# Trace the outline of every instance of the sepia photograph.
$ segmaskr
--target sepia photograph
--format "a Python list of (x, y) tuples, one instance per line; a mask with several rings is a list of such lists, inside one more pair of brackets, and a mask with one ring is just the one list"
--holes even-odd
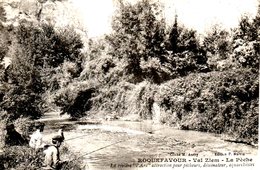
[(260, 160), (258, 144), (259, 140), (259, 70), (260, 48), (260, 0), (0, 0), (0, 170), (173, 170), (177, 169), (192, 170), (222, 169), (231, 170), (255, 170), (260, 168)]

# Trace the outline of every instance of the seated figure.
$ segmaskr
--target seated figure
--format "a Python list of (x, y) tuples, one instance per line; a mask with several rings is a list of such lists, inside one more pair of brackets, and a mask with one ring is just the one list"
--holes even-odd
[(15, 130), (14, 124), (7, 124), (6, 127), (6, 131), (5, 144), (11, 146), (20, 145), (24, 145), (28, 144), (28, 140)]

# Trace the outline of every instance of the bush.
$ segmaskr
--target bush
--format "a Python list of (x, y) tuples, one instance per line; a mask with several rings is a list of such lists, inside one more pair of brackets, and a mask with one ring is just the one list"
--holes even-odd
[(154, 102), (154, 96), (156, 92), (157, 88), (157, 85), (153, 84), (152, 84), (149, 82), (145, 81), (141, 83), (135, 85), (133, 90), (127, 92), (128, 96), (126, 96), (125, 107), (127, 108), (125, 112), (125, 115), (132, 114), (137, 114), (142, 119), (152, 119), (152, 106)]
[(88, 82), (84, 82), (78, 83), (80, 82), (74, 82), (65, 87), (58, 90), (54, 97), (54, 103), (61, 108), (62, 114), (67, 113), (73, 117), (76, 118), (82, 117), (85, 113), (86, 111), (90, 110), (92, 104), (90, 100), (90, 99), (95, 91), (95, 87), (90, 83)]
[(21, 135), (25, 137), (29, 140), (29, 135), (34, 131), (34, 127), (35, 123), (30, 119), (27, 117), (22, 117), (22, 116), (18, 118), (14, 121), (14, 125), (17, 132), (21, 134)]
[(9, 113), (9, 118), (12, 120), (19, 118), (21, 116), (27, 116), (34, 119), (38, 118), (42, 115), (41, 106), (42, 101), (41, 98), (38, 93), (32, 92), (32, 90), (26, 90), (22, 88), (16, 87), (14, 87), (14, 88), (8, 91), (5, 95), (3, 99), (3, 102), (1, 102), (1, 108)]
[(140, 119), (152, 119), (152, 107), (154, 96), (156, 89), (157, 85), (152, 84), (147, 81), (141, 82), (143, 83), (134, 84), (122, 81), (114, 86), (112, 86), (109, 88), (102, 88), (98, 90), (95, 96), (91, 99), (93, 104), (92, 109), (94, 111), (101, 111), (107, 113), (114, 114), (117, 116), (138, 115)]
[(181, 53), (177, 53), (173, 54), (171, 63), (173, 68), (174, 78), (178, 77), (182, 77), (187, 75), (191, 73), (200, 72), (208, 72), (209, 70), (209, 68), (207, 64), (206, 65), (207, 61), (206, 56), (187, 51), (185, 51)]
[(67, 162), (63, 165), (61, 169), (64, 170), (81, 170), (85, 169), (85, 165), (83, 163), (82, 157), (78, 157), (80, 156), (77, 154), (71, 153), (68, 146), (64, 145), (61, 145), (60, 150), (61, 160), (67, 160)]
[(247, 42), (240, 39), (235, 41), (233, 54), (232, 56), (233, 58), (240, 66), (250, 68), (254, 68), (258, 69), (259, 67), (259, 60), (260, 54), (259, 56), (260, 43), (256, 41), (253, 41)]
[(93, 105), (92, 110), (97, 111), (101, 111), (109, 113), (115, 113), (119, 115), (123, 115), (124, 114), (126, 109), (127, 109), (126, 103), (128, 92), (133, 89), (134, 85), (130, 83), (123, 81), (116, 84), (113, 86), (106, 86), (98, 88), (92, 99), (91, 98)]
[[(4, 149), (4, 154), (0, 155), (0, 168), (7, 169), (13, 169), (11, 168), (22, 170), (37, 170), (41, 168), (43, 166), (44, 156), (43, 152), (40, 152), (36, 153), (35, 150), (26, 146), (13, 146)], [(82, 162), (82, 160), (78, 158), (77, 160), (77, 156), (72, 153), (66, 148), (63, 145), (60, 149), (60, 155), (64, 157), (69, 158), (70, 161), (65, 164), (62, 169), (64, 170), (68, 170), (72, 169), (79, 170), (83, 169)]]
[(33, 170), (40, 169), (41, 166), (42, 168), (43, 158), (44, 158), (43, 154), (37, 154), (34, 149), (30, 148), (26, 146), (12, 146), (4, 149), (4, 155), (1, 155), (1, 164), (5, 166), (3, 167), (6, 169), (10, 169), (12, 168), (22, 170)]
[(192, 74), (186, 77), (175, 79), (161, 85), (158, 90), (160, 93), (155, 95), (161, 107), (166, 113), (166, 117), (170, 118), (165, 123), (179, 125), (184, 129), (188, 129), (218, 133), (226, 133), (237, 138), (239, 140), (256, 143), (258, 140), (258, 113), (258, 109), (259, 88), (257, 71), (250, 69), (240, 69), (238, 70), (233, 70), (221, 72), (212, 72), (208, 73)]

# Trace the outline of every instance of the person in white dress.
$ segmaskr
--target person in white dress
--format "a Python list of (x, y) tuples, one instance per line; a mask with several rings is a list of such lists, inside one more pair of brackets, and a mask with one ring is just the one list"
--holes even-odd
[(44, 128), (44, 124), (42, 123), (36, 123), (35, 128), (36, 129), (34, 133), (32, 134), (30, 139), (29, 144), (30, 147), (35, 149), (36, 151), (41, 149), (41, 147), (42, 149), (44, 145), (43, 142), (43, 137), (42, 133)]

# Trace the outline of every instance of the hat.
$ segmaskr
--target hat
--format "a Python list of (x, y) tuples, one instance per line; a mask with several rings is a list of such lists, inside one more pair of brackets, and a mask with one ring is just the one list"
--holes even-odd
[(57, 141), (61, 142), (65, 139), (60, 135), (57, 135), (53, 137), (52, 140), (53, 141)]

